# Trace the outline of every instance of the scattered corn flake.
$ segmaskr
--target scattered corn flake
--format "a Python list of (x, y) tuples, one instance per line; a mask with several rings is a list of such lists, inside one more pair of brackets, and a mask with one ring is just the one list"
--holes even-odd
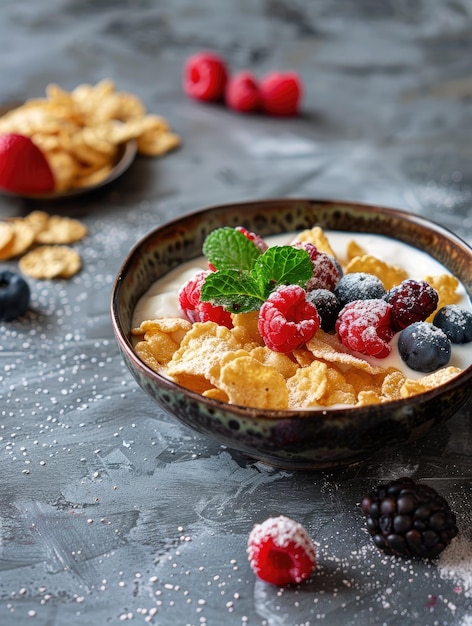
[(2, 250), (9, 244), (13, 237), (13, 230), (9, 224), (5, 223), (0, 223), (0, 258), (2, 258)]
[(7, 260), (18, 257), (30, 248), (34, 240), (34, 232), (32, 228), (24, 218), (16, 218), (9, 221), (8, 225), (11, 230), (12, 236), (9, 240), (0, 250), (0, 260)]
[(38, 243), (51, 244), (67, 244), (79, 241), (85, 237), (87, 233), (87, 228), (83, 223), (76, 219), (54, 215), (49, 217), (48, 221), (43, 229), (36, 233), (35, 239)]
[(34, 278), (41, 279), (64, 278), (69, 278), (75, 274), (80, 270), (82, 265), (80, 255), (74, 250), (67, 246), (40, 246), (25, 254), (19, 261), (19, 267), (23, 273)]
[(381, 280), (386, 290), (388, 290), (399, 284), (409, 276), (403, 268), (389, 264), (369, 254), (355, 257), (351, 259), (345, 268), (345, 273), (361, 272), (373, 274)]

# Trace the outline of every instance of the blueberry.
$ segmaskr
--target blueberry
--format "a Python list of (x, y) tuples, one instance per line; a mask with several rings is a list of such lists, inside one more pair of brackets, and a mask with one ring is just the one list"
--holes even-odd
[(372, 274), (361, 272), (354, 272), (343, 275), (336, 286), (334, 292), (342, 306), (356, 300), (380, 299), (385, 295), (386, 291), (380, 279), (376, 276)]
[(338, 299), (334, 293), (326, 289), (315, 289), (307, 293), (306, 299), (315, 305), (321, 320), (321, 327), (326, 333), (334, 330), (336, 321), (341, 307)]
[(452, 343), (459, 344), (463, 344), (472, 341), (472, 312), (469, 311), (457, 305), (452, 304), (443, 307), (434, 315), (433, 324), (442, 330), (447, 336)]
[(0, 271), (0, 321), (11, 321), (23, 315), (28, 309), (30, 298), (30, 289), (28, 283), (19, 275), (8, 270)]
[(434, 371), (448, 363), (451, 355), (451, 345), (449, 340), (445, 333), (439, 328), (426, 322), (415, 322), (400, 332), (398, 343), (398, 350), (403, 361), (413, 370), (426, 373)]

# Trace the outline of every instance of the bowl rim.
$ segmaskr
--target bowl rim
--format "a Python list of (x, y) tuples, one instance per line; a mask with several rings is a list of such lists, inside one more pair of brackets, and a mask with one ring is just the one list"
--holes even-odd
[(121, 323), (118, 312), (118, 300), (122, 278), (141, 247), (160, 232), (180, 225), (189, 219), (202, 218), (211, 213), (215, 213), (229, 209), (243, 209), (257, 204), (263, 210), (265, 206), (286, 205), (287, 202), (298, 203), (308, 203), (325, 206), (344, 206), (354, 209), (374, 211), (420, 226), (450, 240), (472, 257), (472, 247), (463, 239), (449, 228), (431, 219), (399, 209), (376, 204), (345, 200), (297, 197), (267, 198), (217, 204), (187, 212), (163, 223), (144, 234), (130, 249), (119, 268), (112, 287), (110, 308), (112, 325), (116, 340), (120, 348), (137, 368), (143, 371), (148, 378), (154, 379), (161, 387), (217, 410), (228, 410), (235, 414), (245, 417), (268, 421), (294, 419), (304, 420), (317, 416), (324, 419), (328, 416), (333, 419), (346, 417), (363, 419), (366, 413), (378, 411), (379, 407), (394, 411), (400, 407), (422, 404), (435, 398), (446, 390), (451, 391), (463, 384), (472, 377), (472, 363), (458, 374), (445, 383), (427, 391), (408, 397), (379, 403), (356, 406), (325, 407), (301, 409), (266, 409), (234, 404), (207, 397), (184, 387), (153, 370), (137, 355)]

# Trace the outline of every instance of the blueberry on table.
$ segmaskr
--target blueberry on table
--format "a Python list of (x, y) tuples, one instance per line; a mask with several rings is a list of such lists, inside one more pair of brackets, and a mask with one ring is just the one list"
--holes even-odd
[(399, 335), (398, 346), (399, 353), (402, 359), (411, 369), (421, 372), (432, 372), (445, 365), (449, 362), (451, 354), (451, 344), (445, 333), (439, 328), (427, 322), (415, 322), (403, 330)]
[(8, 270), (0, 271), (0, 321), (11, 321), (23, 315), (28, 309), (30, 298), (30, 289), (28, 283), (19, 275)]
[(472, 341), (472, 312), (454, 304), (443, 306), (436, 314), (433, 320), (433, 324), (441, 329), (447, 336), (452, 343), (459, 344), (468, 343)]

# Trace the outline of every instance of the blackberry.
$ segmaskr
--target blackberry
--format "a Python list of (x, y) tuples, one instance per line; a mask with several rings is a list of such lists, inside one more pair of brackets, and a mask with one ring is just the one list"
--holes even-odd
[(435, 371), (439, 368), (448, 364), (451, 354), (451, 344), (445, 333), (439, 328), (429, 323), (423, 322), (415, 322), (400, 332), (398, 340), (398, 351), (403, 361), (413, 370), (426, 373)]
[(433, 324), (441, 329), (446, 335), (452, 343), (459, 344), (467, 343), (472, 341), (472, 312), (453, 304), (444, 306), (434, 315)]
[(413, 279), (407, 279), (391, 289), (385, 294), (384, 299), (392, 305), (392, 322), (394, 330), (399, 331), (413, 323), (426, 320), (426, 318), (434, 312), (438, 303), (438, 294), (426, 281), (417, 281)]
[(321, 320), (321, 328), (326, 332), (330, 332), (334, 330), (336, 321), (341, 308), (339, 301), (334, 293), (326, 289), (317, 289), (307, 292), (306, 300), (315, 305)]
[(337, 284), (342, 274), (339, 263), (331, 256), (324, 252), (319, 251), (315, 245), (309, 242), (297, 242), (292, 245), (296, 248), (305, 250), (309, 255), (313, 265), (313, 277), (307, 282), (306, 287), (307, 292), (317, 289), (326, 289), (332, 291)]
[(377, 547), (388, 555), (431, 559), (437, 557), (449, 544), (457, 534), (456, 517), (443, 497), (434, 489), (426, 485), (417, 483), (407, 476), (393, 481), (381, 484), (372, 492), (364, 496), (360, 506), (366, 517), (367, 529)]
[(361, 272), (354, 272), (343, 275), (339, 280), (334, 290), (334, 292), (342, 306), (354, 301), (358, 300), (379, 299), (384, 297), (386, 291), (380, 279), (376, 276), (372, 274)]

